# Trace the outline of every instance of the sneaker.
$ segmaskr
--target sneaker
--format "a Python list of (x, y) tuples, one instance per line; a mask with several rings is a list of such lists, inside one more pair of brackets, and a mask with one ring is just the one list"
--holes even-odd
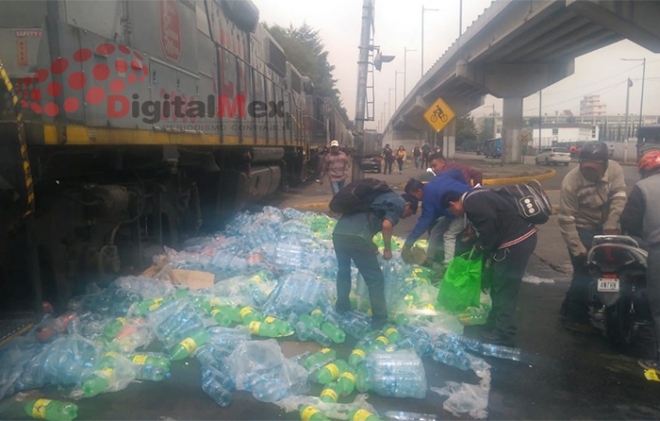
[(658, 360), (638, 360), (638, 364), (643, 368), (649, 370), (654, 370), (660, 373), (660, 361)]
[(588, 322), (582, 322), (564, 321), (564, 328), (572, 332), (581, 333), (589, 335), (600, 335), (602, 334), (601, 330), (594, 326)]

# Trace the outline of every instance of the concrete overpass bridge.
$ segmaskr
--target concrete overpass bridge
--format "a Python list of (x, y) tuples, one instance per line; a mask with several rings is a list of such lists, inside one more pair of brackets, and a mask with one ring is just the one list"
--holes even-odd
[[(438, 60), (409, 93), (394, 113), (385, 130), (383, 143), (397, 144), (401, 140), (426, 140), (430, 127), (422, 116), (439, 96), (460, 116), (482, 105), (485, 95), (490, 94), (503, 100), (503, 162), (520, 162), (522, 150), (518, 137), (523, 127), (523, 99), (573, 74), (575, 58), (626, 38), (656, 53), (660, 53), (660, 2), (625, 0), (495, 0), (492, 4)], [(452, 157), (455, 149), (455, 119), (444, 129), (443, 150), (448, 157)]]

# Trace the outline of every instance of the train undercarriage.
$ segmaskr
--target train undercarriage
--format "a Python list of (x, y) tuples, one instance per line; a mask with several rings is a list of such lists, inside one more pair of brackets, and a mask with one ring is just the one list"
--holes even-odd
[(105, 286), (121, 275), (139, 273), (151, 264), (153, 256), (163, 253), (163, 246), (175, 248), (188, 238), (220, 230), (225, 222), (245, 205), (305, 181), (308, 167), (301, 147), (179, 147), (175, 146), (77, 147), (34, 146), (29, 149), (32, 171), (35, 182), (35, 228), (39, 260), (40, 292), (30, 280), (29, 248), (22, 213), (18, 156), (11, 146), (14, 142), (5, 142), (1, 168), (14, 172), (2, 173), (0, 222), (4, 229), (0, 235), (0, 313), (10, 313), (37, 308), (34, 299), (40, 297), (58, 309), (64, 309), (69, 298), (85, 292), (90, 284)]

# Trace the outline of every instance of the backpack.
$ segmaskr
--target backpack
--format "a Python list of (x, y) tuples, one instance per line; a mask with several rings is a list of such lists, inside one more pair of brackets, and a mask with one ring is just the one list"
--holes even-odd
[(385, 193), (392, 192), (392, 189), (388, 186), (386, 182), (372, 178), (365, 178), (353, 182), (347, 185), (338, 192), (329, 203), (330, 210), (336, 213), (348, 214), (352, 213), (365, 212), (369, 210), (371, 204), (377, 196)]
[(508, 197), (515, 203), (519, 213), (523, 218), (533, 224), (538, 225), (545, 224), (549, 219), (552, 214), (552, 206), (547, 195), (537, 180), (531, 180), (531, 182), (512, 185), (501, 188), (496, 192)]

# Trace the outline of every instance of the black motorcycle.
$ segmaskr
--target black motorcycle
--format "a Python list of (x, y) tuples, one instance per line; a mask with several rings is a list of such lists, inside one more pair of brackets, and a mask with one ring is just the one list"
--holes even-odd
[(633, 237), (619, 235), (594, 236), (592, 247), (588, 254), (587, 262), (592, 278), (589, 290), (589, 297), (592, 319), (598, 327), (604, 330), (606, 335), (613, 344), (625, 347), (631, 346), (638, 338), (647, 342), (655, 349), (656, 340), (646, 290), (647, 253)]

